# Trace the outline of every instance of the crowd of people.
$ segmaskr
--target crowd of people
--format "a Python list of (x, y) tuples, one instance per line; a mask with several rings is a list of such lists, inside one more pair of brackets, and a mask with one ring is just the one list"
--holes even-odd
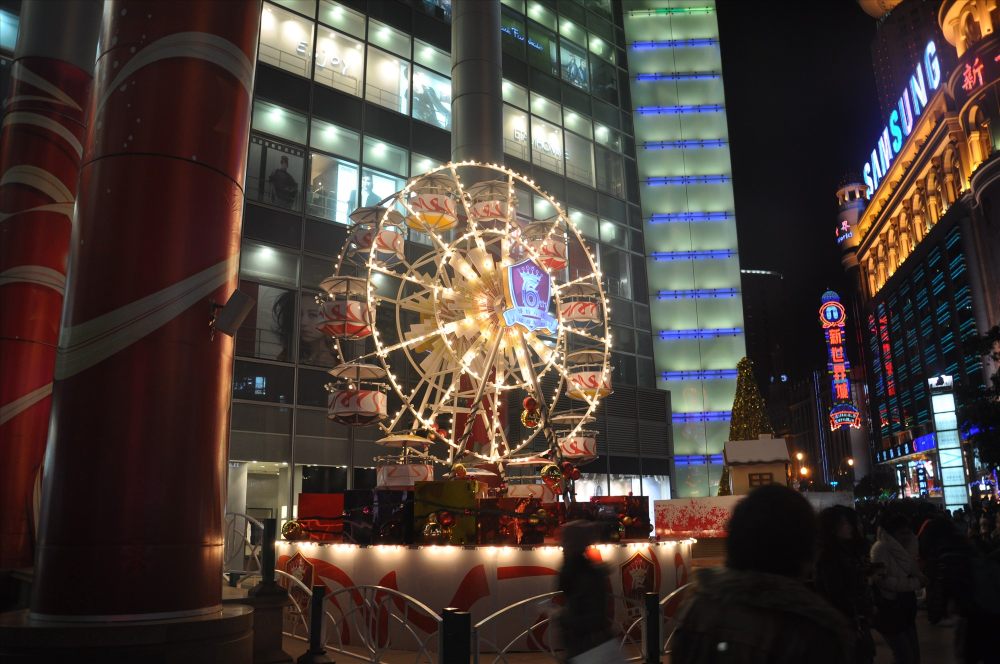
[(876, 651), (873, 632), (877, 632), (890, 648), (896, 664), (919, 664), (921, 657), (917, 631), (917, 611), (925, 607), (930, 624), (951, 620), (955, 626), (955, 660), (964, 664), (1000, 664), (1000, 505), (986, 501), (951, 514), (926, 501), (898, 501), (829, 507), (816, 515), (801, 493), (774, 485), (755, 490), (736, 506), (730, 521), (725, 568), (697, 570), (690, 598), (681, 609), (670, 662), (685, 664), (707, 662), (753, 662), (873, 663)]

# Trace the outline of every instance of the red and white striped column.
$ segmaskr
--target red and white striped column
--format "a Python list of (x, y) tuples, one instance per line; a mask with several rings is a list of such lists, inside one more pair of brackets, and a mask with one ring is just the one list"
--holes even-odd
[(92, 119), (84, 159), (53, 392), (52, 430), (45, 463), (42, 523), (31, 613), (38, 619), (129, 620), (192, 616), (218, 611), (221, 599), (222, 525), (233, 348), (231, 338), (208, 330), (212, 303), (225, 303), (237, 284), (241, 216), (260, 6), (260, 0), (181, 2), (162, 0), (110, 0), (107, 5), (91, 107)]
[(92, 0), (71, 3), (25, 0), (22, 6), (19, 41), (11, 71), (11, 85), (0, 124), (0, 367), (0, 570), (33, 566), (38, 489), (49, 423), (52, 384), (66, 276), (66, 267), (85, 133), (85, 117), (92, 83), (94, 60), (103, 2)]

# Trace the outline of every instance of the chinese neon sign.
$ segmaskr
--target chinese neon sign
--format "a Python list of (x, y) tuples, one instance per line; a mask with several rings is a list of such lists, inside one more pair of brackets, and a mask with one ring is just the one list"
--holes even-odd
[(845, 352), (845, 334), (846, 312), (837, 293), (830, 291), (823, 294), (819, 315), (828, 349), (828, 372), (831, 377), (832, 397), (832, 406), (830, 412), (830, 421), (831, 431), (844, 427), (861, 428), (860, 411), (852, 404), (849, 375), (850, 365)]
[(876, 146), (871, 152), (869, 160), (863, 167), (863, 179), (868, 188), (869, 198), (887, 173), (894, 159), (900, 152), (906, 139), (912, 132), (918, 118), (941, 82), (941, 73), (935, 43), (931, 41), (926, 45), (922, 63), (918, 63), (914, 72), (899, 98), (896, 109), (891, 112), (887, 125), (883, 129)]
[(853, 235), (850, 222), (846, 219), (842, 219), (839, 223), (836, 230), (835, 235), (837, 243), (841, 244), (848, 239), (854, 236)]

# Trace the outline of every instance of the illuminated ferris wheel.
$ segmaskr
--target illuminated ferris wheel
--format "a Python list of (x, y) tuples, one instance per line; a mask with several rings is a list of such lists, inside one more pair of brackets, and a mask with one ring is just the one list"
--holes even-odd
[[(597, 264), (587, 245), (560, 205), (526, 178), (502, 166), (462, 163), (445, 165), (410, 180), (404, 189), (374, 207), (359, 208), (351, 216), (353, 223), (332, 276), (323, 282), (323, 330), (335, 337), (340, 364), (331, 370), (330, 417), (346, 424), (377, 424), (386, 435), (378, 442), (397, 449), (402, 458), (450, 464), (460, 461), (502, 465), (539, 459), (535, 440), (543, 436), (546, 459), (584, 461), (596, 457), (596, 433), (587, 429), (602, 398), (610, 393), (608, 308)], [(517, 192), (526, 190), (548, 202), (553, 214), (541, 220), (518, 212)], [(514, 400), (523, 405), (522, 428), (507, 427), (507, 406)], [(478, 183), (466, 186), (459, 174), (475, 167)]]

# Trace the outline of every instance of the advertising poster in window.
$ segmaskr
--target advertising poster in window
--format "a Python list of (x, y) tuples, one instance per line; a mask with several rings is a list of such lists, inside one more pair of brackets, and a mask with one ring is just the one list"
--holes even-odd
[(579, 88), (585, 90), (589, 89), (589, 72), (586, 52), (581, 48), (573, 45), (564, 40), (562, 41), (561, 60), (562, 79)]
[(414, 118), (436, 126), (443, 129), (450, 129), (451, 123), (451, 84), (450, 79), (416, 67), (413, 78), (413, 100), (412, 113)]
[(312, 293), (295, 291), (285, 291), (274, 301), (271, 309), (273, 328), (280, 341), (281, 348), (274, 360), (290, 362), (294, 360), (293, 341), (298, 333), (298, 359), (300, 363), (328, 367), (335, 366), (337, 362), (331, 339), (316, 327), (322, 321), (322, 315)]
[(366, 168), (362, 172), (361, 187), (358, 197), (359, 204), (366, 206), (378, 205), (380, 201), (391, 196), (404, 187), (406, 182), (402, 179)]
[(302, 189), (301, 185), (304, 169), (305, 151), (301, 149), (256, 136), (251, 136), (246, 187), (246, 194), (248, 198), (291, 210), (301, 210)]
[(359, 166), (350, 162), (332, 158), (319, 154), (313, 154), (311, 162), (311, 179), (307, 197), (308, 205), (307, 212), (312, 215), (347, 224), (349, 220), (349, 214), (357, 207), (356, 198)]

